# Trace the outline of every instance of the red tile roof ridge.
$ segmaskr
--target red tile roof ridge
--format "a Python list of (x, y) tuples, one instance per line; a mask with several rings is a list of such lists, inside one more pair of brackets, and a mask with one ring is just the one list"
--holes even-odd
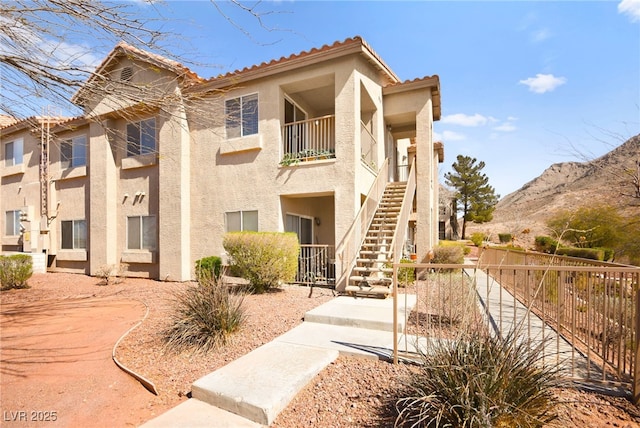
[[(197, 80), (204, 80), (203, 78), (186, 66), (175, 60), (136, 47), (124, 41), (119, 41), (112, 51), (113, 53), (118, 49), (120, 49), (134, 53), (139, 56), (149, 58), (166, 65), (169, 69), (175, 69), (179, 70), (186, 75)], [(105, 62), (112, 55), (109, 55), (97, 69), (101, 68)]]
[(416, 83), (433, 79), (438, 79), (439, 81), (439, 76), (436, 74), (433, 75), (415, 78), (397, 82), (386, 85), (386, 87), (390, 87), (407, 84)]
[(228, 78), (249, 72), (301, 58), (311, 55), (354, 44), (360, 44), (378, 61), (382, 64), (385, 69), (391, 74), (396, 77), (392, 70), (388, 66), (361, 36), (356, 36), (348, 38), (342, 41), (335, 41), (331, 44), (325, 44), (320, 47), (313, 47), (308, 50), (286, 56), (282, 56), (278, 59), (273, 59), (267, 62), (256, 64), (232, 71), (207, 79), (206, 82), (212, 82), (218, 79)]

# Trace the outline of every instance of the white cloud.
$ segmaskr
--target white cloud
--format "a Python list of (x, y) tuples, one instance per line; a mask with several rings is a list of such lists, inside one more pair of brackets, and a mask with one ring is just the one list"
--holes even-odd
[(618, 5), (618, 12), (629, 15), (631, 22), (640, 22), (640, 0), (622, 0)]
[(531, 40), (532, 42), (537, 43), (544, 41), (550, 38), (552, 35), (550, 30), (546, 28), (543, 28), (538, 30), (534, 31), (530, 34)]
[(471, 127), (485, 125), (490, 119), (480, 114), (468, 115), (461, 113), (456, 114), (448, 115), (441, 117), (441, 122), (444, 123), (462, 126)]
[(517, 128), (513, 123), (509, 122), (506, 122), (502, 124), (493, 128), (494, 130), (502, 132), (511, 132), (516, 130)]
[(461, 141), (466, 140), (466, 136), (462, 134), (451, 131), (445, 130), (442, 134), (442, 140), (446, 142), (447, 141)]
[(541, 94), (543, 93), (552, 91), (558, 87), (566, 83), (567, 79), (563, 77), (557, 77), (551, 74), (540, 74), (540, 73), (535, 76), (537, 77), (531, 77), (518, 82), (528, 86), (530, 91)]

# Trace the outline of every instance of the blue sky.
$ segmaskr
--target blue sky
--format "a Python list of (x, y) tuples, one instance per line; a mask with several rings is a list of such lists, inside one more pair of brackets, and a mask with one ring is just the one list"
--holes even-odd
[[(225, 17), (208, 1), (170, 1), (150, 6), (138, 1), (133, 3), (142, 16), (160, 13), (169, 19), (161, 23), (163, 30), (181, 35), (168, 40), (174, 52), (184, 55), (190, 67), (205, 78), (358, 35), (362, 36), (402, 80), (438, 74), (441, 82), (442, 119), (433, 126), (437, 137), (445, 145), (445, 161), (441, 166), (441, 178), (459, 153), (486, 162), (484, 171), (499, 195), (504, 196), (541, 174), (552, 163), (582, 159), (581, 154), (592, 158), (602, 155), (632, 136), (640, 133), (640, 0), (619, 1), (501, 2), (422, 1), (418, 2), (364, 1), (283, 1), (259, 3), (254, 10), (261, 14), (262, 27), (255, 17), (229, 2), (217, 3)], [(100, 61), (107, 51), (93, 53)], [(210, 66), (192, 65), (196, 61)]]

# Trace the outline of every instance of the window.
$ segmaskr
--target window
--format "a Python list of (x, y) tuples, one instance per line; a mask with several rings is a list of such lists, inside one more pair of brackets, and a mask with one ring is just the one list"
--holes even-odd
[(133, 156), (154, 153), (156, 149), (156, 127), (155, 118), (127, 124), (127, 156)]
[(286, 221), (285, 230), (288, 232), (294, 232), (298, 235), (299, 243), (304, 245), (308, 244), (312, 244), (312, 236), (313, 220), (308, 217), (297, 216), (299, 215), (286, 214)]
[(225, 114), (226, 132), (227, 138), (235, 138), (259, 133), (258, 132), (258, 93), (250, 95), (227, 100), (225, 104)]
[(226, 232), (243, 231), (258, 231), (258, 211), (237, 211), (233, 212), (227, 212), (225, 215), (225, 224)]
[(9, 167), (23, 163), (23, 139), (19, 139), (14, 141), (6, 143), (5, 146), (5, 166)]
[(156, 250), (156, 216), (134, 216), (127, 218), (127, 249), (133, 249)]
[(86, 165), (86, 136), (80, 136), (62, 142), (61, 147), (61, 165), (63, 169)]
[(86, 220), (74, 220), (72, 221), (61, 221), (62, 242), (61, 249), (87, 249), (87, 237)]
[(21, 234), (20, 216), (21, 210), (16, 210), (14, 211), (7, 211), (5, 214), (5, 236), (17, 236)]

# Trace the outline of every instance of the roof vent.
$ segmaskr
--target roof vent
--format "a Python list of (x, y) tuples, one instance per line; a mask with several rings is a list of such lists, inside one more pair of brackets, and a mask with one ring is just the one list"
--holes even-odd
[(133, 69), (130, 67), (126, 67), (121, 70), (120, 79), (122, 81), (130, 81), (132, 77), (133, 73)]

